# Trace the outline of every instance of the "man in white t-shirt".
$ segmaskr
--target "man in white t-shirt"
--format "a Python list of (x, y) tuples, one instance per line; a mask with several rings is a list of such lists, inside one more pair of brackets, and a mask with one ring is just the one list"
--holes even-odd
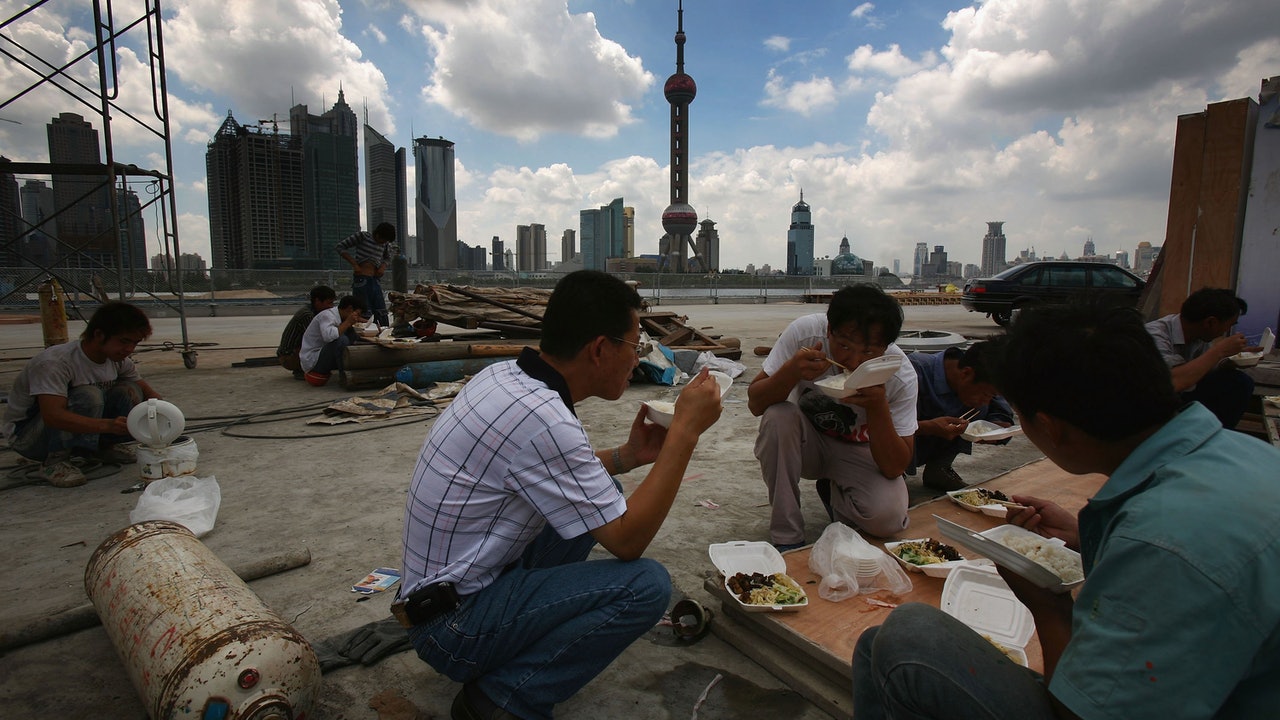
[(308, 383), (315, 386), (322, 386), (327, 383), (333, 370), (342, 369), (342, 351), (357, 340), (354, 324), (364, 320), (365, 301), (358, 297), (348, 294), (339, 300), (337, 307), (329, 307), (317, 313), (305, 331), (299, 352), (300, 366)]
[(126, 420), (131, 409), (144, 399), (161, 397), (138, 373), (130, 357), (137, 345), (151, 335), (151, 326), (145, 312), (133, 305), (114, 301), (101, 306), (90, 319), (80, 339), (47, 348), (32, 359), (19, 374), (10, 390), (2, 431), (11, 448), (24, 457), (42, 463), (41, 474), (50, 484), (60, 487), (74, 487), (87, 482), (81, 466), (85, 457), (123, 464), (137, 461), (132, 446), (121, 444), (131, 441)]
[[(908, 494), (903, 475), (913, 457), (918, 386), (915, 371), (895, 342), (904, 320), (900, 305), (877, 286), (866, 284), (845, 287), (835, 293), (825, 314), (811, 314), (796, 319), (782, 333), (748, 390), (749, 410), (762, 419), (755, 448), (771, 504), (770, 541), (782, 551), (805, 545), (804, 519), (800, 503), (800, 478), (816, 479), (818, 492), (831, 517), (875, 536), (889, 536), (907, 527)], [(902, 361), (898, 371), (883, 384), (862, 389), (856, 394), (838, 401), (815, 388), (815, 381), (843, 372), (836, 363), (853, 371), (865, 361), (882, 356), (896, 356)]]

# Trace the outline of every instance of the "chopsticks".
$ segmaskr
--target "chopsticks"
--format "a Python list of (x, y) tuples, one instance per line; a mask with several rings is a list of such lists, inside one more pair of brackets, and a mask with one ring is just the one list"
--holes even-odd
[(979, 413), (979, 409), (975, 408), (966, 412), (958, 419), (963, 422), (967, 422), (971, 420), (976, 417)]
[(841, 369), (847, 373), (852, 372), (850, 369), (845, 366), (831, 358), (827, 356), (826, 360), (831, 364)]

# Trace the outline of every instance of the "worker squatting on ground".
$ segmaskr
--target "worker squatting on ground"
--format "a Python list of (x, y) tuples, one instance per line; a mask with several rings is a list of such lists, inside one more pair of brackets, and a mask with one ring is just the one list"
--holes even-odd
[[(748, 389), (748, 408), (761, 419), (755, 450), (771, 503), (770, 540), (781, 552), (805, 545), (804, 521), (800, 503), (800, 478), (817, 479), (818, 492), (831, 517), (876, 536), (889, 536), (907, 527), (908, 492), (903, 475), (911, 461), (916, 429), (917, 376), (896, 342), (904, 318), (900, 305), (875, 284), (847, 286), (834, 294), (825, 314), (811, 314), (796, 319), (783, 331)], [(892, 355), (902, 360), (897, 372), (882, 385), (871, 386), (841, 400), (830, 398), (815, 387), (815, 382), (842, 372), (837, 363), (852, 372), (869, 359)]]
[(295, 312), (282, 333), (276, 354), (280, 365), (291, 371), (295, 380), (303, 380), (306, 372), (301, 368), (300, 353), (304, 335), (315, 315), (333, 306), (337, 299), (336, 292), (331, 288), (321, 285), (310, 290), (308, 304)]
[(145, 313), (136, 306), (120, 302), (105, 303), (94, 312), (80, 338), (45, 349), (29, 361), (12, 384), (4, 417), (3, 434), (12, 449), (27, 459), (42, 462), (41, 476), (56, 487), (75, 487), (88, 481), (83, 470), (87, 458), (126, 465), (136, 461), (136, 454), (129, 433), (126, 419), (133, 407), (145, 399), (161, 397), (138, 373), (130, 357), (137, 345), (151, 335), (151, 325)]
[(359, 297), (348, 295), (339, 300), (337, 307), (328, 307), (315, 315), (304, 334), (299, 353), (300, 366), (304, 372), (304, 378), (310, 385), (321, 386), (327, 384), (333, 370), (342, 370), (342, 350), (355, 343), (358, 337), (353, 325), (364, 320), (364, 301)]
[[(560, 279), (545, 308), (539, 352), (527, 347), (518, 359), (492, 365), (472, 378), (432, 426), (415, 468), (406, 509), (402, 589), (394, 607), (419, 655), (433, 668), (463, 685), (452, 706), (452, 718), (550, 718), (554, 706), (572, 696), (661, 619), (669, 604), (672, 583), (663, 565), (641, 557), (668, 514), (698, 439), (721, 415), (720, 393), (716, 382), (703, 370), (680, 392), (669, 431), (646, 420), (643, 408), (635, 415), (626, 444), (594, 451), (574, 405), (589, 397), (618, 400), (640, 360), (639, 295), (619, 279), (596, 271), (577, 271)], [(628, 499), (613, 476), (653, 463), (650, 471)], [(588, 552), (598, 542), (613, 558), (587, 561)]]
[(997, 373), (998, 386), (1016, 411), (1024, 434), (1053, 462), (1072, 474), (1100, 473), (1109, 477), (1077, 517), (1042, 498), (1013, 495), (1026, 509), (1010, 513), (1009, 521), (1064, 542), (1081, 553), (1085, 578), (1077, 598), (1043, 589), (1001, 567), (999, 572), (1033, 616), (1044, 657), (1044, 676), (1015, 663), (984, 637), (936, 607), (915, 603), (893, 609), (883, 625), (863, 632), (852, 659), (854, 717), (863, 720), (886, 718), (1258, 718), (1273, 717), (1280, 704), (1280, 486), (1275, 477), (1280, 451), (1255, 438), (1226, 430), (1201, 403), (1182, 404), (1159, 351), (1135, 309), (1077, 305), (1028, 308), (1010, 328), (1006, 353)]

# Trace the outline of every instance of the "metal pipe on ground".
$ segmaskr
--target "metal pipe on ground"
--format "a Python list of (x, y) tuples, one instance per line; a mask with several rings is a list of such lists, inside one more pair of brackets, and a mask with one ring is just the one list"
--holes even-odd
[[(85, 603), (18, 626), (0, 627), (0, 652), (5, 652), (28, 645), (41, 642), (99, 625), (101, 621), (92, 604)], [(304, 547), (289, 550), (252, 561), (237, 564), (232, 570), (241, 580), (247, 582), (277, 574), (310, 564), (311, 558), (310, 550)]]

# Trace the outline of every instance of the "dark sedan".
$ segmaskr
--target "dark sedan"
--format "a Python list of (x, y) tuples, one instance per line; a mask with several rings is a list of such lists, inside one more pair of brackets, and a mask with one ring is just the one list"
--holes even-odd
[(960, 304), (971, 311), (987, 313), (997, 324), (1004, 326), (1010, 322), (1015, 311), (1035, 303), (1063, 301), (1075, 295), (1085, 294), (1112, 297), (1119, 303), (1136, 305), (1145, 282), (1131, 273), (1117, 266), (1103, 263), (1068, 261), (1041, 261), (1013, 266), (991, 278), (971, 279), (966, 283)]

